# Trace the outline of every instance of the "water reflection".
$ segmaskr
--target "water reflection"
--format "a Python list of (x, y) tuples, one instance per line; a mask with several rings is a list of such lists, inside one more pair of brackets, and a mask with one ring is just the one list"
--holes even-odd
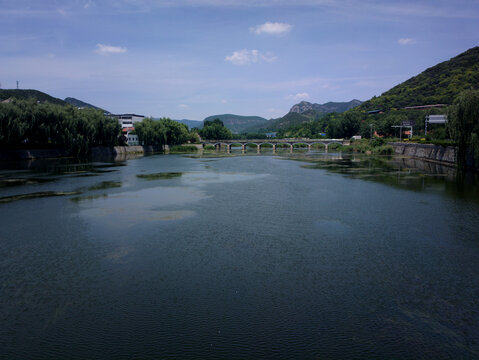
[(328, 156), (323, 154), (314, 156), (301, 156), (295, 155), (286, 158), (309, 163), (301, 167), (308, 169), (319, 169), (334, 173), (338, 173), (350, 178), (377, 182), (404, 189), (415, 191), (437, 188), (451, 195), (470, 200), (479, 201), (479, 177), (477, 173), (468, 172), (466, 173), (460, 172), (454, 167), (437, 163), (404, 157), (386, 156), (372, 156), (350, 155)]

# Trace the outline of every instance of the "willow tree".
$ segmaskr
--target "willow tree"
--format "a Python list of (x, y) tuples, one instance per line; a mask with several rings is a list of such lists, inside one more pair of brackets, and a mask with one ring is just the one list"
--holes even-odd
[(466, 90), (459, 94), (455, 100), (453, 105), (448, 109), (448, 129), (452, 138), (456, 142), (458, 147), (457, 160), (459, 168), (472, 167), (479, 167), (479, 90)]

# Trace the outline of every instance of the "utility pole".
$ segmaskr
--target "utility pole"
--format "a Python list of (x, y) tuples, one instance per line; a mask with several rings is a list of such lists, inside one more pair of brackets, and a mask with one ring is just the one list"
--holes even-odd
[(18, 91), (19, 87), (19, 82), (17, 79), (16, 84), (16, 88)]

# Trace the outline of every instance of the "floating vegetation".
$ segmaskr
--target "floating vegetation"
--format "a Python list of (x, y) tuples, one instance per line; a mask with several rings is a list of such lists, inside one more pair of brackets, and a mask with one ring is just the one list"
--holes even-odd
[(105, 189), (121, 187), (121, 182), (113, 181), (103, 181), (103, 182), (96, 184), (88, 188), (88, 190), (101, 190)]
[(43, 183), (50, 182), (57, 180), (56, 178), (3, 178), (5, 179), (0, 179), (0, 187), (6, 187), (15, 186), (26, 185)]
[(154, 180), (170, 179), (182, 176), (183, 172), (161, 172), (163, 173), (143, 174), (137, 174), (136, 176), (139, 178), (144, 179), (149, 181)]
[(45, 192), (37, 192), (33, 193), (16, 195), (3, 197), (0, 198), (0, 203), (9, 203), (14, 201), (45, 197), (64, 196), (80, 194), (81, 192), (76, 191), (70, 192), (64, 192), (49, 191)]
[(179, 153), (192, 152), (196, 152), (199, 150), (196, 146), (192, 145), (178, 145), (170, 148), (170, 153)]
[(92, 195), (80, 197), (74, 197), (70, 198), (70, 200), (76, 203), (78, 203), (82, 201), (94, 200), (100, 198), (106, 198), (109, 196), (106, 194), (95, 194), (97, 195)]

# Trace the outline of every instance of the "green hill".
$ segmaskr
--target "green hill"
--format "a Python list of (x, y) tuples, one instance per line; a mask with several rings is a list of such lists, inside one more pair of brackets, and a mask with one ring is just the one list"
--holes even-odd
[(474, 88), (475, 89), (479, 88), (479, 47), (474, 47), (447, 61), (438, 64), (432, 67), (387, 91), (378, 97), (374, 97), (360, 105), (358, 109), (364, 110), (368, 111), (378, 109), (385, 111), (395, 108), (398, 109), (410, 106), (414, 106), (432, 104), (451, 104), (456, 96), (463, 90)]
[(61, 105), (66, 105), (68, 104), (64, 101), (37, 90), (30, 89), (26, 90), (22, 89), (0, 89), (0, 101), (3, 101), (12, 98), (20, 99), (24, 100), (32, 98), (42, 103), (47, 102), (54, 104)]
[(204, 121), (212, 121), (215, 119), (220, 119), (226, 127), (234, 133), (242, 133), (247, 129), (254, 126), (259, 126), (268, 122), (268, 120), (264, 118), (257, 116), (245, 116), (230, 114), (224, 114), (220, 115), (216, 115), (210, 116), (204, 119)]
[(65, 102), (72, 105), (73, 106), (79, 108), (91, 108), (100, 110), (105, 111), (105, 110), (95, 106), (72, 97), (68, 97), (64, 99)]

